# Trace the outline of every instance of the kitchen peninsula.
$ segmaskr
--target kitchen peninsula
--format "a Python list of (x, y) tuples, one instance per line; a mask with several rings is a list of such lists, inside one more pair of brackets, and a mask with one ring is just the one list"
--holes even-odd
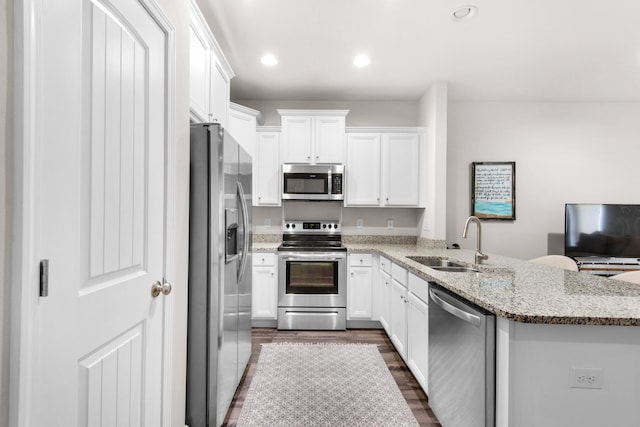
[[(426, 281), (435, 282), (462, 297), (496, 314), (496, 427), (569, 426), (637, 426), (640, 422), (640, 319), (640, 285), (613, 280), (584, 273), (567, 271), (493, 254), (479, 268), (481, 273), (466, 273), (437, 271), (411, 260), (408, 256), (440, 257), (473, 265), (474, 251), (435, 249), (428, 245), (414, 244), (355, 243), (345, 237), (345, 244), (351, 253), (373, 253), (375, 259), (385, 258)], [(595, 373), (598, 383), (595, 388), (577, 387), (571, 381), (576, 369)], [(255, 250), (269, 250), (270, 243), (256, 243)]]

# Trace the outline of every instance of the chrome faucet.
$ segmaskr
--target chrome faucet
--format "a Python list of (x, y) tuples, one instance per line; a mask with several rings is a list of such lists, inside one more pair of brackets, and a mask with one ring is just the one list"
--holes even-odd
[(466, 239), (467, 235), (468, 229), (470, 222), (475, 222), (477, 226), (477, 245), (475, 253), (475, 264), (480, 264), (484, 260), (488, 259), (488, 255), (482, 253), (481, 248), (481, 223), (478, 217), (474, 216), (470, 216), (466, 221), (464, 227), (462, 237)]

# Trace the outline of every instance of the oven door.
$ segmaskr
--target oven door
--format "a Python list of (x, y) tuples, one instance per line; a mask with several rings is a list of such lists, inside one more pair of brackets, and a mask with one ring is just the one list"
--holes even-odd
[(278, 307), (346, 307), (346, 253), (342, 252), (279, 252)]

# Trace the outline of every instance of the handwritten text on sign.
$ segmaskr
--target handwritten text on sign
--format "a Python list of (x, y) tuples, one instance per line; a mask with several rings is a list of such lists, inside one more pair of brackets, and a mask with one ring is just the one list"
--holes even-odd
[(475, 197), (476, 201), (511, 201), (513, 197), (512, 192), (512, 165), (507, 164), (503, 165), (475, 165)]

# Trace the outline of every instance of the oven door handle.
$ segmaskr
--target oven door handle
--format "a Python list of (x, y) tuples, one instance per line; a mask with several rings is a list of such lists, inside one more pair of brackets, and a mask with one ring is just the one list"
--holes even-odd
[(311, 260), (328, 261), (338, 261), (346, 259), (344, 256), (337, 256), (333, 254), (319, 254), (299, 254), (287, 256), (285, 255), (280, 257), (286, 261), (307, 261)]

